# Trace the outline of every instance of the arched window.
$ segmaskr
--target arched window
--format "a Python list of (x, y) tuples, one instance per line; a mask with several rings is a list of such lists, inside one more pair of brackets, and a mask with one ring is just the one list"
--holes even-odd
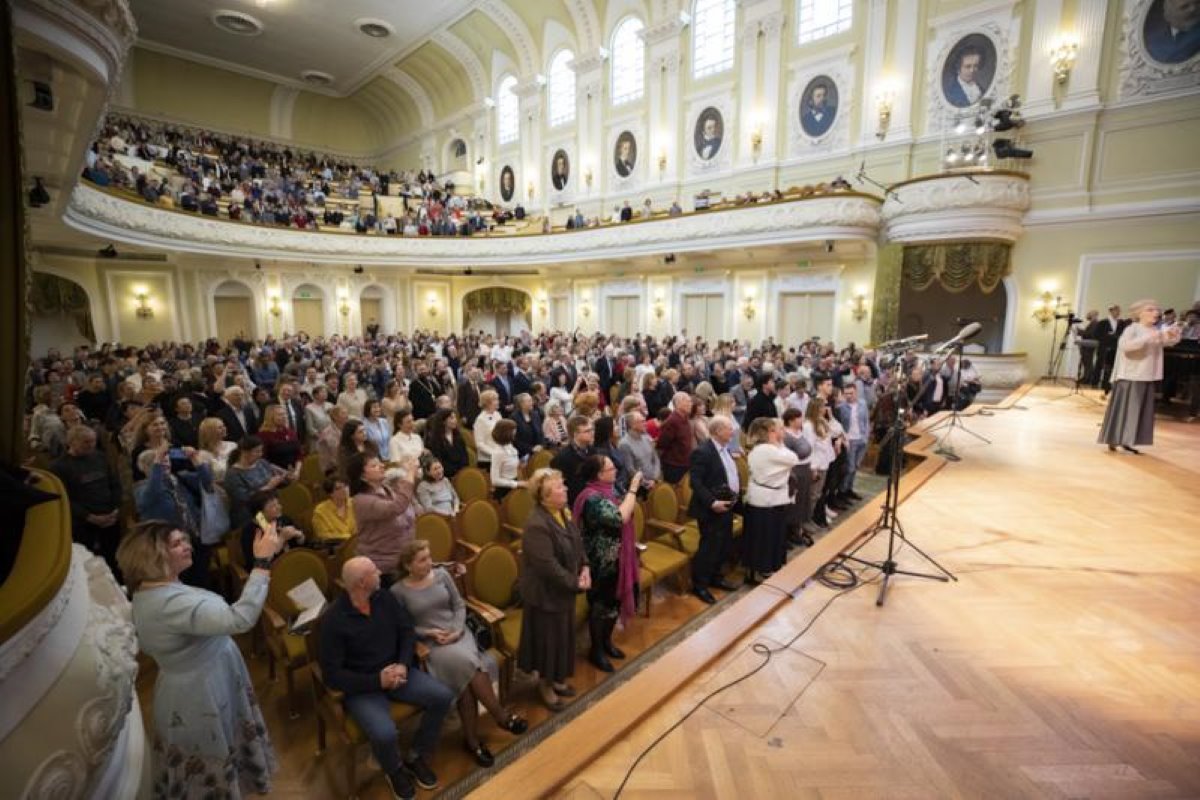
[(501, 145), (516, 141), (519, 136), (519, 104), (515, 89), (517, 82), (516, 78), (510, 75), (504, 78), (499, 85), (497, 101), (497, 123), (498, 141)]
[(570, 50), (564, 49), (556, 53), (550, 63), (548, 80), (549, 122), (550, 126), (557, 126), (574, 121), (576, 113), (576, 83), (574, 71), (570, 65), (575, 57)]
[(619, 24), (613, 34), (610, 58), (611, 68), (611, 95), (613, 105), (619, 105), (642, 97), (644, 89), (644, 43), (639, 35), (644, 27), (642, 21), (634, 17), (628, 17)]
[(692, 53), (693, 77), (698, 78), (726, 71), (734, 66), (735, 30), (735, 18), (736, 4), (734, 0), (696, 0), (693, 11), (692, 32)]
[(799, 0), (797, 19), (798, 40), (801, 44), (823, 38), (850, 29), (852, 22), (852, 0)]

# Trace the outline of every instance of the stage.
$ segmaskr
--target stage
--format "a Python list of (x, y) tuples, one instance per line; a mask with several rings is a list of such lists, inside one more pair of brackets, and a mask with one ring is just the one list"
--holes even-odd
[[(956, 430), (950, 442), (962, 460), (951, 464), (929, 457), (907, 475), (899, 517), (910, 538), (960, 578), (948, 584), (897, 577), (881, 609), (871, 583), (831, 601), (835, 591), (810, 582), (792, 600), (788, 574), (754, 590), (638, 676), (476, 790), (475, 797), (613, 797), (637, 756), (693, 708), (703, 705), (659, 742), (630, 775), (621, 797), (1116, 797), (1200, 797), (1200, 509), (1200, 427), (1158, 418), (1155, 445), (1139, 456), (1111, 452), (1095, 443), (1103, 408), (1062, 388), (1048, 387), (1030, 391), (1016, 407), (966, 419), (966, 426), (994, 441), (988, 446)], [(813, 626), (756, 673), (707, 701), (705, 696), (762, 664), (753, 642), (781, 649), (820, 613)], [(827, 538), (784, 570), (807, 570), (841, 544)], [(897, 555), (902, 568), (932, 571), (910, 548)], [(862, 551), (880, 557), (885, 542), (876, 539)], [(704, 667), (681, 674), (677, 665), (686, 658)]]

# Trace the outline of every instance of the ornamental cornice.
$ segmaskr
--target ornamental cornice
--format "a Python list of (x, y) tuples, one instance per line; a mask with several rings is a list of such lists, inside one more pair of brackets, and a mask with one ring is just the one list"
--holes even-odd
[(640, 33), (641, 37), (648, 45), (653, 45), (679, 38), (685, 24), (680, 18), (674, 17), (663, 22), (643, 29)]
[(609, 56), (607, 49), (603, 48), (599, 48), (591, 53), (578, 56), (572, 61), (570, 66), (577, 76), (583, 76), (602, 69)]
[(1019, 173), (962, 173), (926, 177), (896, 185), (889, 191), (881, 210), (886, 238), (892, 242), (909, 242), (960, 239), (997, 239), (1015, 242), (1023, 232), (1022, 218), (1030, 206), (1029, 177)]
[(115, 240), (178, 251), (300, 261), (426, 266), (476, 264), (524, 266), (636, 255), (667, 250), (681, 252), (841, 238), (876, 239), (880, 222), (880, 200), (873, 196), (849, 192), (791, 201), (696, 213), (678, 217), (546, 235), (404, 238), (305, 231), (239, 223), (154, 207), (79, 184), (72, 194), (64, 220), (74, 228)]

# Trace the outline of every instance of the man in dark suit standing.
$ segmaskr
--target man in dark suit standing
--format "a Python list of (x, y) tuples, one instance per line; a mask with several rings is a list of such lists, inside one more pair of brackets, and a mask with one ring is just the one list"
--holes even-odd
[(595, 431), (591, 420), (581, 415), (575, 415), (568, 420), (567, 427), (570, 443), (559, 450), (551, 462), (551, 467), (561, 472), (568, 491), (568, 503), (571, 508), (576, 498), (587, 485), (580, 475), (583, 461), (595, 453), (594, 442)]
[(688, 510), (689, 515), (697, 520), (700, 532), (699, 546), (692, 562), (692, 592), (708, 605), (717, 602), (708, 587), (731, 591), (737, 588), (722, 579), (720, 569), (732, 543), (733, 512), (740, 494), (740, 482), (737, 470), (727, 447), (735, 433), (731, 420), (718, 415), (709, 421), (710, 439), (693, 449), (690, 459), (690, 480), (692, 495)]
[(606, 347), (604, 352), (595, 362), (594, 369), (597, 375), (601, 389), (605, 397), (608, 397), (609, 390), (614, 381), (616, 372), (617, 364), (611, 345)]
[(226, 440), (237, 442), (249, 435), (256, 433), (261, 424), (253, 404), (246, 401), (245, 392), (240, 386), (232, 386), (225, 389), (223, 395), (223, 403), (217, 414), (226, 427)]
[(173, 414), (168, 420), (172, 444), (178, 447), (188, 446), (194, 448), (198, 447), (198, 429), (203, 416), (195, 412), (190, 398), (185, 394), (176, 397), (173, 404)]
[(490, 385), (498, 393), (500, 401), (500, 407), (503, 414), (507, 415), (511, 413), (514, 393), (513, 381), (508, 372), (508, 363), (503, 361), (496, 361), (493, 367), (494, 375)]
[(459, 384), (457, 394), (457, 410), (462, 423), (469, 429), (473, 429), (475, 420), (481, 411), (480, 402), (480, 393), (485, 388), (482, 378), (482, 374), (479, 368), (473, 366), (464, 371), (464, 377)]
[(1099, 375), (1099, 383), (1105, 395), (1111, 390), (1111, 377), (1114, 366), (1118, 340), (1121, 334), (1130, 322), (1121, 318), (1121, 310), (1119, 305), (1109, 306), (1107, 317), (1099, 323), (1096, 330), (1099, 342), (1097, 360)]
[(279, 385), (279, 403), (283, 407), (288, 428), (296, 432), (298, 439), (301, 443), (307, 443), (307, 425), (305, 417), (303, 404), (297, 396), (296, 384), (294, 380), (284, 379)]
[(436, 409), (436, 399), (441, 393), (441, 389), (429, 372), (428, 365), (423, 361), (417, 361), (415, 366), (416, 377), (410, 386), (409, 396), (413, 409), (414, 419), (421, 420), (432, 416)]
[(511, 387), (514, 399), (517, 395), (531, 393), (532, 389), (532, 383), (528, 371), (528, 357), (522, 356), (512, 360)]

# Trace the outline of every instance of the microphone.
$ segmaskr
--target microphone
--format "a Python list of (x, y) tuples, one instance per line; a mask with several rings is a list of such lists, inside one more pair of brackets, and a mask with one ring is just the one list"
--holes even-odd
[(863, 182), (865, 178), (866, 174), (865, 163), (865, 159), (861, 162), (860, 169), (854, 179), (858, 182)]
[(965, 327), (953, 338), (939, 345), (935, 352), (950, 348), (967, 340), (978, 334), (982, 329), (982, 324), (978, 322), (972, 322)]

